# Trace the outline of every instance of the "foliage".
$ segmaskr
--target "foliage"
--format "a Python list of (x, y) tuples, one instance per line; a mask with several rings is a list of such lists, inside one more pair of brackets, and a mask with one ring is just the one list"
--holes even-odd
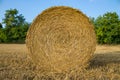
[(0, 43), (24, 43), (25, 41), (26, 33), (30, 25), (30, 24), (26, 22), (24, 16), (23, 17), (21, 13), (19, 16), (18, 11), (17, 9), (9, 9), (11, 10), (6, 10), (5, 17), (3, 20), (3, 24), (5, 24), (5, 27), (3, 28), (1, 27), (2, 25), (1, 23), (0, 29)]
[(8, 28), (20, 26), (24, 24), (25, 23), (25, 19), (23, 15), (22, 17), (22, 14), (18, 14), (18, 10), (16, 9), (9, 9), (11, 10), (6, 10), (5, 17), (3, 20), (3, 24), (5, 24), (5, 27), (10, 27)]
[(5, 33), (5, 30), (4, 29), (0, 29), (0, 43), (5, 42), (7, 42), (7, 37)]
[(112, 12), (108, 12), (106, 13), (102, 16), (97, 17), (97, 19), (91, 18), (90, 18), (94, 25), (95, 25), (95, 29), (98, 42), (98, 43), (103, 44), (120, 44), (120, 20), (118, 15), (116, 14), (118, 13)]

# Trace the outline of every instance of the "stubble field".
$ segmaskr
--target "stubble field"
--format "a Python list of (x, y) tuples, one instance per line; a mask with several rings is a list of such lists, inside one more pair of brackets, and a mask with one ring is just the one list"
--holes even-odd
[(25, 44), (0, 44), (0, 80), (120, 80), (120, 45), (97, 45), (97, 47), (94, 55), (92, 60), (90, 62), (87, 68), (80, 71), (77, 71), (70, 74), (58, 73), (41, 73), (39, 67), (35, 65), (33, 61), (29, 58), (27, 49)]

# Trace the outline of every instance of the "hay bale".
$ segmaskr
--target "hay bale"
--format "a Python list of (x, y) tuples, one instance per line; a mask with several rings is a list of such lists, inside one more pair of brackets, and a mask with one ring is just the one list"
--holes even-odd
[(93, 25), (91, 24), (89, 20), (83, 13), (78, 10), (74, 9), (70, 7), (60, 6), (56, 7), (52, 7), (48, 9), (47, 9), (37, 16), (36, 18), (31, 25), (27, 33), (26, 42), (27, 47), (29, 51), (30, 56), (34, 61), (34, 62), (38, 64), (41, 69), (42, 70), (56, 72), (66, 72), (75, 69), (83, 67), (89, 60), (93, 54), (95, 50), (96, 42), (96, 38)]

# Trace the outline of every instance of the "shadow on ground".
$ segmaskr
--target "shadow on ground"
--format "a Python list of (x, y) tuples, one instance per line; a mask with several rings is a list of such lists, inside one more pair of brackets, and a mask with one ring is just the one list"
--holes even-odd
[(92, 68), (97, 67), (106, 66), (108, 64), (113, 64), (111, 63), (117, 64), (115, 63), (120, 64), (120, 51), (114, 51), (114, 52), (100, 53), (95, 54), (93, 58), (90, 62), (90, 67), (94, 67)]

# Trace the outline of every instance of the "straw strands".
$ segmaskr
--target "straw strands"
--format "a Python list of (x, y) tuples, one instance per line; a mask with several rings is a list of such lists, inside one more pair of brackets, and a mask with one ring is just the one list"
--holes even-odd
[(74, 9), (70, 7), (60, 6), (56, 6), (58, 7), (52, 7), (45, 10), (35, 18), (35, 19), (31, 25), (27, 33), (26, 42), (26, 43), (29, 53), (30, 56), (36, 64), (38, 64), (42, 71), (57, 72), (68, 72), (72, 70), (75, 70), (83, 68), (87, 63), (92, 56), (95, 50), (96, 42), (96, 38), (93, 25), (91, 23), (87, 17), (80, 11), (76, 9)]

